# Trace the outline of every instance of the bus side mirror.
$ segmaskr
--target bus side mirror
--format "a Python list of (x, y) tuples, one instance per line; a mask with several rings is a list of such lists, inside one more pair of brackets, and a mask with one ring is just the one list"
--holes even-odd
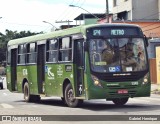
[(147, 47), (148, 47), (149, 43), (147, 37), (144, 35), (145, 42)]

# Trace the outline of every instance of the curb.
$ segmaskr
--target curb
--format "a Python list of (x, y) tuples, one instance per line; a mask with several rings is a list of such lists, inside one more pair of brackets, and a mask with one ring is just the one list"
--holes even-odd
[(160, 96), (160, 90), (158, 89), (154, 89), (156, 90), (151, 91), (151, 94), (159, 94)]

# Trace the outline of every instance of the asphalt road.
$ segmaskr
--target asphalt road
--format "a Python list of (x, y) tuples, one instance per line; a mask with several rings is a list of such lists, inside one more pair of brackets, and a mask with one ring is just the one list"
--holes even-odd
[[(160, 115), (160, 95), (152, 94), (151, 97), (131, 98), (126, 105), (119, 107), (115, 106), (112, 102), (103, 100), (94, 100), (84, 101), (83, 105), (81, 107), (77, 108), (72, 108), (66, 107), (63, 103), (60, 98), (54, 97), (49, 97), (41, 98), (41, 101), (38, 103), (28, 103), (24, 102), (23, 98), (23, 94), (19, 93), (12, 93), (5, 88), (6, 89), (0, 90), (0, 115), (112, 115), (116, 118), (121, 115), (125, 115), (123, 116), (130, 115)], [(89, 120), (94, 120), (94, 116), (88, 116)], [(96, 122), (92, 122), (98, 124)], [(145, 122), (143, 121), (143, 123), (147, 123)], [(77, 122), (75, 123), (79, 123), (81, 122)], [(116, 116), (114, 115), (118, 115), (119, 116)], [(157, 121), (153, 122), (156, 123), (156, 122)]]

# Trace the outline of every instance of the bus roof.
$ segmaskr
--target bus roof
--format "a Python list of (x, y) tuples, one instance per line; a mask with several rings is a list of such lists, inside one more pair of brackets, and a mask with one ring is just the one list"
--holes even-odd
[(120, 26), (129, 27), (127, 26), (132, 27), (139, 27), (139, 26), (131, 24), (127, 24), (115, 23), (107, 24), (109, 23), (105, 24), (99, 24), (83, 25), (67, 29), (61, 30), (56, 31), (48, 33), (40, 34), (35, 35), (22, 38), (14, 39), (9, 41), (8, 43), (8, 47), (14, 45), (22, 44), (27, 43), (38, 41), (40, 41), (53, 38), (70, 35), (73, 34), (80, 33), (85, 34), (85, 30), (88, 28), (95, 27), (107, 27)]

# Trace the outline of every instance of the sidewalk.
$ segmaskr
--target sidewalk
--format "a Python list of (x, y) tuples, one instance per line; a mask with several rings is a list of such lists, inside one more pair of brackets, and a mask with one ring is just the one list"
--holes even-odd
[(151, 84), (151, 93), (154, 94), (160, 94), (160, 84)]

